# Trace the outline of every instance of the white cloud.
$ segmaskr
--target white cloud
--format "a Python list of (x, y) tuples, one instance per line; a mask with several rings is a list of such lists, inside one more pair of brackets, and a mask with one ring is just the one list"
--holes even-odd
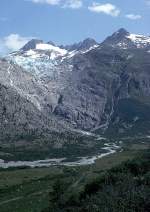
[(58, 5), (60, 2), (60, 0), (30, 0), (34, 3), (39, 3), (53, 5)]
[(125, 14), (125, 17), (131, 20), (137, 20), (142, 18), (142, 16), (140, 15), (131, 14), (127, 14), (126, 16)]
[(27, 42), (33, 38), (34, 37), (23, 37), (18, 34), (11, 34), (5, 37), (0, 39), (0, 54), (5, 54), (9, 52), (18, 50), (19, 49), (24, 46)]
[(83, 4), (81, 0), (69, 0), (65, 1), (65, 2), (63, 6), (63, 8), (67, 8), (76, 9), (81, 8)]
[(83, 4), (83, 0), (27, 0), (25, 1), (30, 1), (34, 3), (47, 4), (53, 6), (60, 6), (62, 8), (66, 8), (77, 9), (81, 8)]
[(4, 38), (4, 42), (6, 47), (11, 50), (15, 51), (22, 47), (24, 45), (30, 40), (32, 39), (27, 37), (22, 37), (18, 34), (10, 34), (10, 35)]
[(104, 4), (93, 2), (92, 6), (89, 6), (88, 9), (93, 12), (99, 13), (103, 13), (107, 15), (110, 15), (116, 17), (120, 14), (120, 10), (114, 5), (109, 3)]

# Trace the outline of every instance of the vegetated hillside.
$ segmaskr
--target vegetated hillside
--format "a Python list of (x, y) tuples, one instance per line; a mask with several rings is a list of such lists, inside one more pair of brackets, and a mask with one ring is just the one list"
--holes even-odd
[(45, 212), (98, 212), (104, 211), (105, 212), (111, 211), (118, 212), (135, 212), (148, 212), (150, 207), (150, 201), (149, 197), (150, 193), (150, 154), (147, 150), (144, 154), (145, 155), (141, 155), (137, 158), (123, 163), (122, 164), (107, 171), (100, 173), (98, 177), (94, 180), (85, 185), (84, 189), (80, 190), (78, 188), (78, 183), (70, 188), (70, 184), (64, 181), (58, 180), (54, 184), (52, 192), (50, 192), (49, 203), (50, 204), (49, 209), (42, 211)]

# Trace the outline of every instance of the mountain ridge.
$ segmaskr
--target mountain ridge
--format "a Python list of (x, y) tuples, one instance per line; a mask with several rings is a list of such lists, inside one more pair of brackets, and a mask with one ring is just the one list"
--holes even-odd
[[(36, 49), (21, 50), (11, 54), (6, 59), (14, 64), (18, 64), (25, 72), (29, 72), (33, 78), (36, 77), (39, 84), (39, 88), (43, 90), (41, 96), (41, 100), (36, 103), (37, 99), (39, 99), (39, 94), (28, 99), (31, 103), (34, 99), (35, 108), (40, 109), (50, 117), (52, 116), (69, 124), (71, 128), (76, 128), (88, 130), (100, 129), (103, 131), (107, 131), (112, 124), (116, 123), (116, 119), (120, 119), (120, 117), (114, 117), (115, 111), (118, 106), (118, 102), (130, 99), (134, 101), (135, 99), (139, 102), (144, 97), (144, 103), (149, 104), (150, 91), (149, 86), (149, 47), (149, 37), (135, 35), (138, 40), (138, 42), (128, 37), (133, 37), (133, 34), (131, 34), (124, 29), (120, 29), (107, 38), (102, 43), (98, 44), (91, 39), (84, 40), (82, 43), (85, 48), (78, 49), (81, 43), (78, 44), (76, 50), (64, 50), (57, 46), (53, 46), (53, 43), (39, 43), (42, 41), (33, 41), (36, 45)], [(130, 121), (131, 123), (126, 124), (126, 120), (124, 120), (119, 124), (118, 130), (124, 132), (128, 129), (127, 124), (132, 130), (132, 126), (138, 123), (134, 123), (135, 116)], [(8, 82), (12, 88), (12, 79), (8, 81)], [(22, 84), (29, 82), (23, 79), (22, 80)], [(27, 90), (27, 96), (31, 96), (28, 92)]]

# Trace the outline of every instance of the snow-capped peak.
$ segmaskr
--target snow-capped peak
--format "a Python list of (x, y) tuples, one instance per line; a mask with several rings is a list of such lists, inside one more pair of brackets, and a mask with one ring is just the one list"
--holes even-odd
[(23, 48), (16, 52), (12, 53), (7, 56), (7, 59), (12, 61), (25, 69), (25, 70), (34, 74), (37, 76), (42, 77), (48, 76), (53, 77), (56, 67), (60, 62), (61, 64), (61, 60), (66, 54), (67, 56), (68, 51), (65, 49), (59, 47), (52, 43), (44, 43), (43, 41), (39, 40), (32, 40), (26, 44)]
[(35, 74), (36, 75), (41, 77), (46, 76), (52, 76), (57, 68), (55, 68), (65, 60), (67, 60), (71, 58), (77, 54), (83, 54), (97, 47), (99, 45), (92, 39), (87, 39), (82, 42), (78, 43), (80, 44), (75, 44), (74, 47), (76, 47), (75, 50), (65, 48), (64, 46), (58, 46), (56, 45), (52, 42), (45, 43), (41, 40), (38, 40), (34, 39), (30, 41), (25, 45), (25, 46), (18, 51), (13, 53), (9, 54), (7, 58), (25, 69), (25, 70)]
[(132, 48), (142, 48), (149, 47), (150, 45), (150, 37), (142, 35), (134, 34), (130, 33), (126, 30), (122, 28), (121, 29), (111, 35), (112, 36), (107, 37), (101, 45), (104, 46), (110, 46), (116, 48), (116, 47), (119, 48), (123, 49)]
[(35, 39), (30, 40), (26, 45), (22, 47), (18, 53), (22, 52), (21, 53), (22, 55), (31, 56), (33, 57), (33, 55), (37, 57), (41, 56), (41, 55), (45, 56), (45, 53), (47, 56), (47, 53), (50, 59), (54, 59), (60, 56), (65, 56), (63, 55), (67, 54), (67, 50), (63, 48), (61, 48), (57, 46), (55, 46), (55, 44), (51, 42), (45, 43), (41, 40)]

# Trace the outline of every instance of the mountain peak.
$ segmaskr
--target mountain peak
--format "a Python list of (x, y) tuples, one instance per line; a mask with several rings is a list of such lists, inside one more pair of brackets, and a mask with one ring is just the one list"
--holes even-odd
[(83, 40), (82, 43), (87, 42), (94, 43), (98, 43), (92, 38), (87, 38)]
[(81, 42), (81, 44), (82, 48), (85, 44), (86, 48), (88, 44), (89, 47), (96, 45), (97, 43), (94, 39), (90, 38), (87, 38)]
[(87, 50), (96, 45), (98, 45), (98, 44), (94, 39), (90, 38), (86, 38), (86, 39), (78, 43), (75, 43), (71, 45), (64, 46), (64, 48), (70, 51), (78, 50), (77, 51), (83, 50)]
[(56, 46), (54, 42), (50, 41), (48, 41), (47, 44), (49, 44), (53, 46)]
[(120, 28), (120, 29), (111, 35), (112, 36), (107, 37), (101, 45), (104, 46), (109, 46), (113, 47), (126, 48), (127, 44), (128, 46), (129, 39), (126, 37), (130, 35), (130, 33), (126, 30), (124, 28)]
[(43, 40), (35, 39), (33, 39), (31, 40), (22, 47), (21, 50), (26, 51), (33, 49), (35, 49), (37, 44), (43, 43)]
[(129, 33), (126, 29), (122, 28), (116, 32), (111, 35), (112, 36), (107, 37), (101, 45), (104, 46), (110, 46), (112, 47), (125, 49), (128, 48), (142, 48), (149, 47), (150, 45), (150, 37), (147, 37), (143, 35), (133, 34)]
[(122, 28), (121, 28), (116, 32), (113, 34), (117, 34), (128, 35), (129, 33), (126, 29)]
[(131, 34), (126, 30), (127, 29), (121, 28), (119, 30), (114, 33), (109, 37), (107, 38), (111, 38), (113, 40), (121, 40), (125, 38), (129, 35)]

